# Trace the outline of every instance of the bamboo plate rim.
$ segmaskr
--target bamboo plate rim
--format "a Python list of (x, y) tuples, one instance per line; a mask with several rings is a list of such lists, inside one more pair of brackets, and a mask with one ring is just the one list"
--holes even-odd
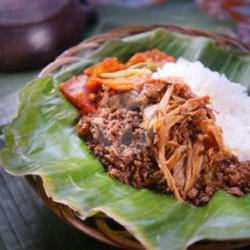
[[(201, 36), (209, 38), (213, 40), (221, 47), (229, 49), (235, 47), (244, 52), (250, 52), (250, 47), (244, 44), (239, 40), (219, 33), (209, 32), (194, 28), (189, 28), (166, 24), (153, 24), (155, 25), (141, 26), (132, 26), (115, 29), (109, 32), (94, 36), (63, 52), (56, 60), (45, 67), (38, 76), (40, 78), (51, 74), (59, 69), (63, 70), (66, 66), (81, 60), (79, 56), (80, 52), (85, 51), (90, 53), (106, 42), (121, 39), (125, 37), (153, 30), (157, 28), (162, 28), (169, 31), (194, 36)], [(88, 225), (81, 219), (77, 213), (67, 206), (53, 201), (52, 198), (48, 197), (44, 189), (41, 177), (32, 175), (27, 175), (26, 179), (36, 192), (43, 200), (46, 205), (51, 209), (54, 214), (67, 223), (81, 232), (88, 235), (93, 238), (106, 244), (123, 249), (138, 250), (144, 249), (142, 245), (137, 241), (135, 239), (119, 237), (115, 234), (107, 233), (106, 226), (106, 222), (107, 218), (102, 218), (96, 217), (96, 226), (92, 227)], [(250, 244), (250, 238), (249, 240), (239, 241), (227, 241), (222, 243), (218, 241), (210, 242), (207, 244), (196, 244), (188, 249), (197, 250), (202, 250), (217, 249), (219, 243), (220, 247), (225, 250), (236, 249)]]

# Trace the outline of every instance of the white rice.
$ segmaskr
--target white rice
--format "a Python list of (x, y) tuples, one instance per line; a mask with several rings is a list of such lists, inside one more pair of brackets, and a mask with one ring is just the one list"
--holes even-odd
[(203, 66), (203, 64), (199, 62), (190, 62), (181, 58), (175, 63), (168, 63), (161, 69), (154, 73), (153, 78), (179, 77), (190, 86), (191, 90), (198, 96), (203, 96), (208, 95), (211, 99), (211, 107), (219, 113), (214, 115), (216, 115), (216, 123), (223, 129), (223, 137), (225, 145), (236, 153), (241, 161), (250, 160), (250, 99), (247, 95), (246, 88), (239, 84), (232, 82), (224, 76)]

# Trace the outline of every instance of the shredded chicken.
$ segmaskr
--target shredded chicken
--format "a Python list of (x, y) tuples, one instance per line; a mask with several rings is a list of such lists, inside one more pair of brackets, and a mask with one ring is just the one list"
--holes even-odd
[[(223, 156), (227, 157), (230, 153), (223, 144), (221, 129), (215, 123), (215, 118), (211, 109), (207, 105), (209, 102), (209, 97), (196, 97), (190, 90), (186, 84), (182, 83), (177, 83), (175, 79), (172, 83), (168, 83), (168, 88), (160, 102), (154, 105), (153, 110), (150, 115), (145, 114), (144, 124), (146, 131), (146, 141), (150, 145), (158, 164), (164, 175), (170, 190), (175, 196), (177, 200), (184, 203), (186, 198), (186, 194), (191, 190), (205, 165), (219, 154)], [(209, 161), (203, 161), (206, 157)], [(149, 109), (145, 109), (146, 114)]]

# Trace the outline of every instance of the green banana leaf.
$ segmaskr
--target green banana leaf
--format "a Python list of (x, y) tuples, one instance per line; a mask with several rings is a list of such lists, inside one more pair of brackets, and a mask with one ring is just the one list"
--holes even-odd
[(161, 29), (129, 37), (119, 41), (108, 42), (87, 58), (83, 57), (81, 62), (71, 66), (68, 70), (62, 73), (34, 80), (26, 85), (19, 95), (19, 110), (17, 115), (10, 124), (4, 130), (6, 145), (0, 153), (0, 165), (4, 166), (5, 170), (14, 175), (24, 175), (31, 174), (41, 176), (47, 193), (54, 200), (67, 205), (79, 213), (82, 219), (93, 214), (97, 211), (102, 211), (129, 230), (147, 249), (172, 250), (180, 250), (185, 249), (193, 243), (202, 239), (227, 240), (250, 238), (250, 194), (238, 199), (222, 191), (218, 192), (206, 206), (198, 207), (187, 206), (180, 204), (173, 198), (146, 190), (137, 190), (123, 184), (108, 176), (101, 165), (89, 152), (84, 143), (75, 132), (74, 126), (79, 116), (78, 111), (62, 96), (57, 87), (59, 82), (67, 79), (72, 75), (81, 72), (86, 66), (95, 63), (108, 56), (115, 56), (124, 61), (136, 52), (154, 48), (158, 48), (167, 53), (176, 57), (184, 57), (191, 61), (200, 60), (211, 69), (224, 73), (232, 80), (241, 82), (250, 89), (250, 56), (245, 54), (239, 54), (217, 47), (212, 40), (202, 37), (192, 37), (169, 32)]

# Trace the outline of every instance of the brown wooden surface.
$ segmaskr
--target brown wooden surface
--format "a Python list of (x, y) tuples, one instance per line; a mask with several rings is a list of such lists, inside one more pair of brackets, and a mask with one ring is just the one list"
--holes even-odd
[(0, 64), (0, 70), (18, 70), (35, 68), (43, 66), (54, 59), (62, 51), (70, 46), (72, 46), (81, 40), (88, 25), (94, 21), (95, 14), (93, 9), (77, 0), (5, 0), (1, 0), (0, 5), (0, 53), (1, 57)]

